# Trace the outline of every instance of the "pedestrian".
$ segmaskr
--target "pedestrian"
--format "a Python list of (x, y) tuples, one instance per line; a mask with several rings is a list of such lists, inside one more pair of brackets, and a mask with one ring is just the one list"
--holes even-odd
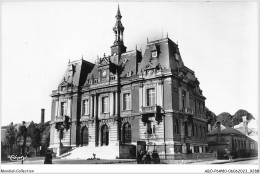
[(141, 164), (142, 162), (143, 152), (141, 151), (137, 153), (137, 164)]
[(154, 150), (152, 154), (152, 160), (154, 164), (159, 164), (160, 163), (160, 159), (158, 153)]
[(152, 161), (150, 154), (151, 153), (147, 153), (147, 155), (146, 155), (144, 160), (144, 164), (151, 164), (151, 159)]
[(52, 164), (52, 154), (51, 150), (47, 150), (44, 162), (44, 164)]

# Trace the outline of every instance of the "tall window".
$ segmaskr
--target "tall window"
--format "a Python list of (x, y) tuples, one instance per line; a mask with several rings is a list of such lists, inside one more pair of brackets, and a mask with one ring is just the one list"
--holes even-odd
[(185, 109), (186, 101), (185, 103), (186, 99), (185, 100), (186, 97), (186, 92), (184, 91), (182, 91), (182, 108)]
[(147, 106), (154, 106), (155, 104), (155, 92), (154, 88), (150, 88), (152, 89), (147, 89)]
[(176, 119), (175, 120), (174, 132), (177, 134), (179, 134), (179, 121), (180, 120)]
[(131, 108), (131, 97), (130, 93), (126, 93), (124, 94), (123, 95), (123, 110), (130, 110)]
[(128, 123), (126, 123), (123, 128), (123, 137), (124, 143), (131, 143), (131, 125)]
[(67, 102), (61, 102), (60, 115), (63, 116), (65, 115), (66, 103)]
[(87, 99), (85, 100), (83, 100), (83, 107), (82, 114), (84, 115), (88, 115), (89, 113), (89, 100)]
[(188, 124), (186, 120), (184, 124), (185, 128), (185, 135), (188, 135)]
[(148, 122), (147, 125), (147, 132), (148, 134), (152, 134), (152, 127), (151, 122)]
[(194, 128), (194, 124), (192, 123), (191, 127), (192, 125), (192, 136), (195, 136)]
[(109, 107), (108, 101), (108, 97), (103, 97), (102, 100), (102, 113), (108, 113), (109, 109), (108, 107)]

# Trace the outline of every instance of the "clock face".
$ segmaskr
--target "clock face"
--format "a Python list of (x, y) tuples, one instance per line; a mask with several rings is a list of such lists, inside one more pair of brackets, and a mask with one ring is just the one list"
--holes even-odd
[(103, 77), (107, 76), (106, 75), (106, 71), (103, 71), (102, 74)]
[(153, 52), (152, 53), (152, 57), (157, 57), (157, 52), (155, 51)]

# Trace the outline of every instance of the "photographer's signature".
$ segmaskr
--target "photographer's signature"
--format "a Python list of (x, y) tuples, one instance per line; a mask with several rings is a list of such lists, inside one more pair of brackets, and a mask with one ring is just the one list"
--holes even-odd
[(25, 160), (27, 156), (26, 157), (22, 156), (12, 155), (9, 157), (11, 161), (22, 161), (20, 160), (24, 161)]

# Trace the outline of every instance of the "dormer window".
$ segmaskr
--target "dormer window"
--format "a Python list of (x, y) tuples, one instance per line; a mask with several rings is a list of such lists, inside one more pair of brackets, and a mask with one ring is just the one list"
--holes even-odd
[(152, 53), (152, 57), (155, 58), (157, 58), (157, 51), (153, 51)]

